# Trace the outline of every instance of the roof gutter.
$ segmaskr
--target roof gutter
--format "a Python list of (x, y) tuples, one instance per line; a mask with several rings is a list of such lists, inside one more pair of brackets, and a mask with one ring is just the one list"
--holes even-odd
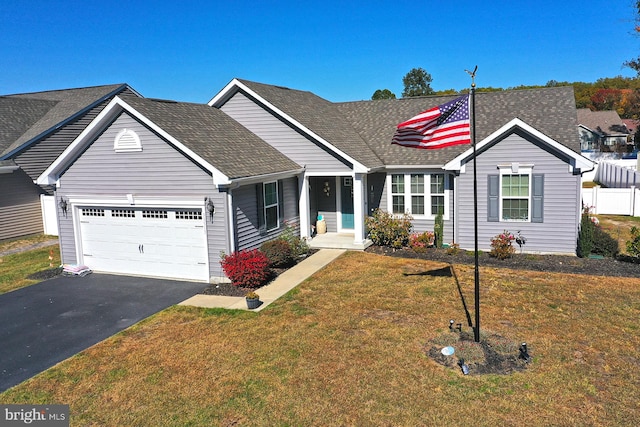
[(305, 167), (293, 170), (266, 174), (254, 176), (237, 178), (231, 179), (227, 182), (218, 184), (217, 187), (223, 189), (234, 189), (239, 187), (242, 185), (247, 185), (287, 178), (294, 177), (299, 175), (305, 171)]

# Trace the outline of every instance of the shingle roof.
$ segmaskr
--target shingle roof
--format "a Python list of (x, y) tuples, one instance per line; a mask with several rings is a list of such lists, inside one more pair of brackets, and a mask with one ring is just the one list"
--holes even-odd
[(3, 118), (0, 124), (3, 130), (0, 136), (0, 149), (5, 156), (33, 140), (55, 129), (99, 102), (125, 89), (127, 84), (109, 85), (71, 89), (8, 95), (1, 98), (0, 107), (15, 117), (18, 123), (14, 126), (9, 125), (5, 133), (5, 121), (10, 122), (12, 117)]
[(196, 104), (136, 98), (127, 98), (125, 102), (180, 142), (196, 153), (231, 179), (297, 170), (302, 167), (291, 160), (221, 111), (204, 104)]
[(281, 111), (296, 120), (305, 127), (355, 160), (370, 168), (383, 167), (381, 160), (334, 104), (310, 92), (291, 89), (278, 86), (269, 85), (237, 79)]
[[(579, 153), (580, 146), (576, 126), (576, 112), (573, 88), (569, 87), (550, 88), (476, 93), (476, 142), (480, 141), (516, 117), (563, 145)], [(386, 165), (442, 165), (466, 150), (468, 146), (460, 145), (434, 150), (420, 150), (401, 147), (390, 143), (397, 124), (410, 118), (427, 109), (454, 99), (456, 96), (430, 96), (404, 99), (349, 102), (336, 104), (337, 108), (348, 120)]]
[(628, 130), (616, 111), (611, 110), (607, 111), (591, 111), (589, 108), (577, 109), (577, 116), (578, 124), (585, 126), (592, 131), (597, 132), (604, 136), (623, 135), (628, 135)]
[(0, 154), (16, 141), (30, 128), (53, 107), (58, 103), (56, 101), (52, 101), (32, 99), (22, 99), (2, 96), (0, 99)]

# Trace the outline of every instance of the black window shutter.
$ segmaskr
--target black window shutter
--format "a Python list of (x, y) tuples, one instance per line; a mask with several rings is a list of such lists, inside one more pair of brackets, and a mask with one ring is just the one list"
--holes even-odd
[(487, 192), (488, 196), (487, 211), (487, 221), (492, 222), (497, 222), (500, 220), (499, 207), (499, 175), (495, 174), (496, 175), (488, 175), (488, 179)]
[(544, 208), (543, 210), (544, 192), (544, 174), (534, 174), (532, 177), (533, 184), (532, 187), (532, 215), (531, 222), (538, 223), (543, 223), (543, 216)]
[(284, 217), (284, 189), (283, 182), (282, 180), (278, 180), (277, 184), (278, 192), (278, 201), (279, 221), (281, 227), (283, 225)]
[(264, 201), (263, 184), (261, 183), (255, 186), (256, 191), (257, 207), (258, 229), (261, 233), (266, 231), (266, 222), (264, 208)]

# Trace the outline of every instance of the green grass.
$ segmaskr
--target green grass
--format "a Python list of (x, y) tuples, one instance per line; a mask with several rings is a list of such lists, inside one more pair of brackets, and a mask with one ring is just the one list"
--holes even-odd
[[(521, 271), (517, 276), (507, 269), (481, 268), (482, 330), (497, 334), (505, 351), (516, 351), (512, 343), (527, 342), (534, 361), (527, 370), (509, 375), (462, 375), (459, 370), (443, 367), (426, 355), (427, 346), (447, 332), (449, 319), (463, 320), (465, 316), (456, 284), (452, 277), (402, 274), (408, 270), (426, 272), (443, 268), (442, 263), (349, 252), (260, 313), (180, 307), (172, 307), (61, 363), (43, 373), (1, 394), (0, 403), (70, 404), (72, 425), (258, 426), (289, 425), (468, 425), (483, 426), (506, 425), (639, 425), (637, 403), (640, 398), (640, 334), (640, 280)], [(455, 266), (465, 299), (473, 306), (473, 266)], [(473, 357), (473, 346), (465, 350)]]
[[(58, 245), (10, 255), (0, 258), (0, 294), (39, 282), (35, 280), (28, 279), (28, 276), (37, 272), (48, 269), (52, 265), (57, 268), (60, 264), (60, 254)], [(52, 260), (48, 259), (50, 255), (54, 258)]]

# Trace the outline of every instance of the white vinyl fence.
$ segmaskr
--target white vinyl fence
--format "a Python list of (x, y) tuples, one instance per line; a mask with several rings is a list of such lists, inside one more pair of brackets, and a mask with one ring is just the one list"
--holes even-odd
[(636, 171), (633, 167), (624, 166), (610, 162), (600, 162), (598, 165), (594, 180), (607, 187), (608, 188), (621, 188), (640, 187), (640, 172)]
[(47, 235), (58, 236), (57, 213), (55, 200), (55, 196), (41, 195), (41, 207), (43, 219), (44, 233)]
[(601, 214), (640, 216), (640, 189), (634, 187), (626, 188), (604, 188), (598, 186), (591, 188), (582, 188), (582, 197), (583, 205), (588, 206), (592, 208), (592, 213)]

